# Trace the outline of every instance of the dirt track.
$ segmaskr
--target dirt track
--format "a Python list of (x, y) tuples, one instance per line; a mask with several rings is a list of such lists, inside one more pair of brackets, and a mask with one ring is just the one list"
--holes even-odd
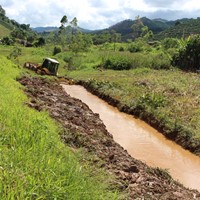
[(25, 92), (30, 98), (29, 106), (38, 110), (38, 111), (47, 110), (51, 116), (56, 120), (64, 127), (63, 132), (61, 135), (61, 139), (69, 146), (77, 148), (82, 147), (98, 157), (93, 162), (97, 165), (102, 162), (101, 167), (103, 167), (116, 177), (116, 185), (121, 191), (125, 191), (130, 194), (130, 199), (175, 199), (187, 200), (192, 199), (200, 199), (200, 194), (196, 191), (192, 191), (187, 189), (175, 182), (165, 173), (157, 169), (150, 168), (143, 163), (131, 157), (120, 145), (116, 143), (106, 129), (105, 126), (99, 118), (98, 114), (94, 114), (87, 106), (79, 100), (73, 98), (66, 94), (58, 82), (51, 82), (44, 79), (27, 77), (23, 77), (18, 81), (25, 86)]

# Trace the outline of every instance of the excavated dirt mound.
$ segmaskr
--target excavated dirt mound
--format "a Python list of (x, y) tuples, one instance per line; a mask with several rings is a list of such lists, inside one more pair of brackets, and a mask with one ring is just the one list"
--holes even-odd
[(147, 165), (133, 158), (118, 144), (114, 141), (112, 135), (107, 131), (105, 126), (99, 117), (99, 115), (92, 112), (89, 107), (79, 100), (71, 97), (62, 89), (58, 82), (51, 81), (44, 79), (33, 77), (23, 77), (18, 81), (25, 86), (25, 92), (30, 98), (29, 106), (38, 110), (38, 111), (47, 110), (52, 118), (58, 121), (63, 126), (63, 132), (61, 135), (61, 139), (69, 146), (78, 148), (80, 147), (96, 156), (98, 158), (93, 160), (93, 164), (102, 163), (100, 167), (104, 167), (109, 173), (113, 174), (116, 178), (115, 184), (120, 190), (129, 194), (128, 199), (158, 199), (162, 200), (167, 199), (173, 200), (178, 199), (184, 200), (195, 199), (200, 199), (200, 193), (194, 190), (189, 190), (185, 188), (180, 184), (172, 180), (170, 176), (165, 172), (161, 170), (148, 167)]

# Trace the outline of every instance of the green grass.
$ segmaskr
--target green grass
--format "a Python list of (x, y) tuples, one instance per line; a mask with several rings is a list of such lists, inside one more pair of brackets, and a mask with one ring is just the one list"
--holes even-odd
[(91, 178), (92, 170), (88, 165), (82, 166), (79, 162), (77, 155), (73, 153), (61, 142), (58, 134), (61, 130), (58, 126), (49, 116), (47, 112), (39, 112), (30, 108), (25, 104), (28, 100), (22, 91), (22, 87), (15, 79), (20, 75), (20, 71), (18, 67), (4, 57), (0, 57), (1, 64), (0, 69), (0, 155), (0, 199), (5, 200), (40, 199), (67, 199), (74, 200), (83, 199), (87, 200), (100, 199), (117, 199), (117, 194), (108, 191), (107, 177), (98, 173)]

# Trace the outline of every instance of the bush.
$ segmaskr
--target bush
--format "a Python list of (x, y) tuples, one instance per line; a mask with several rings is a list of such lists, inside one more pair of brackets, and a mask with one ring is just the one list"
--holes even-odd
[(149, 63), (150, 67), (150, 68), (155, 69), (170, 69), (171, 65), (171, 62), (169, 56), (168, 56), (162, 52), (154, 54), (149, 54), (151, 55), (151, 59), (147, 59)]
[(103, 60), (102, 67), (106, 69), (121, 70), (128, 70), (132, 68), (133, 67), (132, 64), (131, 59), (130, 61), (127, 57), (123, 56), (116, 56), (112, 55), (114, 56), (107, 58), (104, 62)]
[(143, 47), (138, 43), (133, 43), (129, 46), (128, 50), (132, 53), (139, 52), (143, 51)]
[(130, 44), (128, 48), (129, 52), (133, 53), (145, 51), (151, 51), (151, 49), (149, 45), (149, 44), (146, 43), (142, 38), (138, 38), (138, 39), (134, 41), (134, 42)]
[(179, 48), (180, 47), (179, 40), (175, 38), (165, 38), (162, 42), (163, 47), (166, 49), (175, 48)]
[(61, 52), (61, 47), (55, 46), (53, 51), (53, 55), (55, 55)]
[(152, 109), (153, 110), (158, 109), (156, 108), (162, 107), (164, 106), (166, 101), (165, 97), (161, 94), (157, 93), (151, 93), (153, 94), (146, 93), (148, 94), (145, 94), (139, 98), (137, 104), (137, 108), (147, 109), (148, 107)]
[(13, 45), (14, 44), (14, 40), (11, 38), (7, 36), (3, 38), (2, 37), (1, 43), (5, 45)]
[(119, 50), (120, 51), (124, 51), (124, 47), (120, 47)]
[(191, 71), (195, 71), (200, 69), (200, 35), (199, 35), (192, 37), (187, 43), (185, 48), (181, 49), (178, 54), (174, 56), (172, 61), (172, 65), (177, 66), (182, 69), (184, 70)]
[(39, 37), (41, 38), (38, 38), (36, 42), (34, 44), (35, 47), (40, 47), (45, 45), (45, 39), (43, 37)]

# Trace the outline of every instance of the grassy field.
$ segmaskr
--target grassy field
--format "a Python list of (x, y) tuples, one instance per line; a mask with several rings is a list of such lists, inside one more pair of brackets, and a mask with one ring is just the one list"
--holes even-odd
[(1, 55), (0, 76), (0, 199), (5, 200), (40, 199), (68, 199), (73, 200), (83, 199), (87, 200), (92, 199), (117, 199), (118, 197), (115, 192), (109, 192), (107, 183), (102, 180), (107, 180), (108, 176), (98, 173), (94, 176), (94, 170), (86, 165), (82, 167), (79, 161), (79, 153), (74, 153), (61, 142), (58, 134), (61, 130), (58, 126), (49, 116), (47, 112), (38, 112), (30, 108), (24, 103), (28, 101), (22, 90), (22, 86), (15, 79), (20, 76), (21, 69)]
[[(185, 147), (200, 155), (200, 150), (196, 148), (200, 143), (200, 110), (199, 89), (200, 85), (199, 74), (193, 73), (187, 73), (170, 66), (170, 58), (175, 49), (170, 49), (165, 51), (161, 48), (159, 49), (146, 47), (143, 52), (131, 53), (127, 51), (120, 52), (112, 50), (113, 46), (111, 44), (106, 46), (93, 47), (89, 52), (84, 52), (76, 54), (69, 52), (62, 52), (52, 57), (53, 46), (47, 46), (44, 48), (22, 48), (22, 55), (13, 61), (21, 66), (27, 61), (39, 63), (47, 56), (55, 58), (60, 62), (59, 75), (63, 75), (78, 80), (85, 80), (90, 86), (104, 94), (108, 95), (117, 100), (121, 103), (121, 107), (128, 107), (130, 112), (143, 119), (165, 133), (169, 138), (176, 139), (182, 144), (184, 139), (187, 144)], [(108, 61), (112, 64), (123, 62), (125, 57), (131, 65), (131, 69), (118, 71), (114, 70), (106, 70), (102, 68), (102, 64)], [(8, 53), (11, 48), (0, 47), (0, 52)], [(124, 49), (128, 49), (130, 44), (121, 44)], [(120, 45), (116, 46), (119, 50)]]

